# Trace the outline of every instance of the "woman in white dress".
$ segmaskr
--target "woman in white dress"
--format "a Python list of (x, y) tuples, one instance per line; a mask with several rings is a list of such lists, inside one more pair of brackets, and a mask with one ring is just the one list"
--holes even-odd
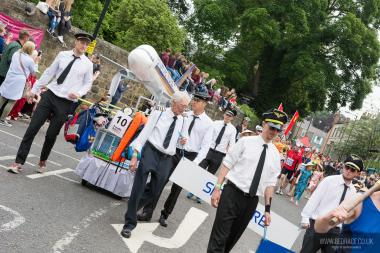
[(22, 97), (25, 87), (26, 81), (30, 73), (31, 74), (35, 74), (37, 66), (35, 62), (32, 57), (33, 52), (35, 49), (35, 45), (32, 41), (27, 41), (20, 50), (13, 55), (10, 67), (3, 83), (0, 87), (0, 125), (4, 125), (10, 127), (12, 126), (6, 119), (13, 106), (16, 101)]

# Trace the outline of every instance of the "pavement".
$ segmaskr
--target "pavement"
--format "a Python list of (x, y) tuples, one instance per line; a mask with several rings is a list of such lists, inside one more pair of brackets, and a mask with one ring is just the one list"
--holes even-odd
[[(120, 228), (124, 222), (124, 216), (127, 206), (127, 199), (119, 199), (104, 190), (90, 186), (81, 186), (81, 180), (73, 171), (84, 154), (75, 152), (73, 145), (64, 141), (62, 133), (58, 136), (56, 144), (47, 164), (47, 173), (39, 174), (35, 172), (44, 138), (48, 124), (43, 126), (35, 139), (22, 173), (18, 175), (8, 173), (6, 169), (13, 161), (22, 137), (29, 122), (25, 120), (18, 120), (11, 128), (0, 126), (0, 253), (19, 253), (70, 252), (74, 253), (89, 252), (93, 253), (112, 252), (179, 252), (184, 253), (205, 252), (215, 215), (215, 209), (205, 203), (199, 204), (186, 198), (186, 191), (182, 192), (173, 213), (169, 218), (167, 228), (162, 227), (157, 224), (161, 209), (170, 189), (170, 183), (166, 186), (156, 209), (151, 223), (138, 224), (138, 231), (133, 231), (131, 239), (125, 239), (120, 236)], [(272, 202), (272, 210), (293, 224), (299, 226), (301, 211), (306, 202), (303, 197), (299, 207), (291, 203), (283, 196), (276, 195)], [(259, 244), (261, 237), (250, 229), (246, 230), (232, 252), (254, 252)], [(299, 252), (304, 231), (301, 232), (291, 250)], [(274, 232), (288, 236), (285, 229)]]

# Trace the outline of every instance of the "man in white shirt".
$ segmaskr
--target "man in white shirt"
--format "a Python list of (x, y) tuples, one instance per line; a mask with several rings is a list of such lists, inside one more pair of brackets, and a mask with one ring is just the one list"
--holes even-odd
[[(272, 141), (282, 130), (283, 126), (287, 121), (287, 115), (283, 112), (275, 109), (271, 111), (263, 114), (263, 132), (258, 136), (250, 136), (240, 139), (227, 154), (223, 161), (211, 200), (212, 207), (217, 207), (216, 215), (209, 241), (207, 252), (230, 252), (248, 225), (256, 209), (258, 202), (258, 196), (264, 196), (265, 202), (265, 225), (268, 227), (271, 221), (270, 212), (271, 199), (273, 195), (276, 184), (277, 178), (281, 171), (280, 162), (280, 154)], [(222, 185), (226, 179), (228, 180), (221, 193)]]
[(25, 163), (35, 136), (48, 118), (52, 114), (41, 153), (38, 172), (43, 173), (46, 167), (46, 161), (55, 143), (57, 136), (66, 120), (74, 101), (83, 96), (90, 90), (92, 84), (93, 66), (90, 60), (84, 55), (89, 44), (93, 39), (91, 35), (84, 33), (77, 33), (75, 36), (75, 46), (73, 50), (60, 52), (52, 63), (45, 71), (38, 81), (27, 95), (27, 99), (31, 102), (35, 95), (39, 93), (42, 87), (47, 86), (48, 90), (41, 96), (41, 100), (38, 104), (27, 130), (19, 147), (15, 161), (8, 171), (17, 174), (21, 170), (21, 166)]
[(223, 116), (225, 118), (222, 120), (214, 121), (213, 125), (212, 140), (211, 145), (205, 158), (199, 164), (200, 167), (207, 169), (210, 173), (215, 174), (219, 168), (228, 150), (232, 148), (235, 143), (236, 139), (236, 129), (231, 123), (234, 118), (237, 114), (236, 110), (232, 109), (227, 109)]
[(311, 196), (301, 213), (302, 218), (301, 223), (301, 227), (307, 229), (304, 236), (301, 253), (313, 253), (320, 250), (324, 253), (335, 252), (334, 245), (330, 240), (323, 240), (328, 238), (331, 239), (338, 238), (340, 233), (340, 227), (335, 227), (331, 229), (325, 234), (316, 233), (314, 229), (314, 223), (317, 218), (326, 214), (333, 209), (339, 206), (340, 203), (346, 198), (350, 198), (356, 194), (356, 190), (351, 181), (363, 170), (364, 166), (361, 158), (355, 155), (349, 155), (344, 162), (343, 174), (326, 177), (318, 186)]
[[(125, 215), (125, 224), (121, 232), (122, 237), (128, 238), (131, 236), (131, 232), (137, 225), (137, 211), (141, 208), (146, 205), (146, 201), (150, 199), (158, 199), (162, 189), (169, 176), (173, 161), (172, 159), (176, 152), (176, 145), (178, 141), (185, 141), (180, 139), (184, 132), (185, 122), (182, 114), (188, 106), (190, 99), (186, 92), (178, 92), (173, 95), (171, 108), (167, 108), (164, 112), (154, 111), (150, 115), (146, 124), (142, 131), (132, 145), (134, 149), (134, 153), (129, 165), (129, 169), (136, 172), (130, 197), (128, 201), (128, 209)], [(142, 199), (149, 173), (151, 175), (150, 190), (151, 196), (146, 196)], [(141, 152), (141, 160), (137, 169), (137, 156)]]
[[(175, 159), (175, 163), (172, 169), (172, 173), (182, 158), (184, 157), (198, 164), (205, 158), (210, 146), (212, 142), (212, 127), (213, 121), (209, 118), (205, 112), (205, 108), (208, 103), (209, 97), (208, 93), (196, 93), (192, 101), (192, 112), (188, 119), (188, 125), (187, 129), (188, 137), (189, 138), (186, 144), (177, 146), (177, 154)], [(164, 209), (161, 210), (161, 215), (159, 221), (161, 226), (167, 227), (167, 220), (174, 208), (177, 200), (181, 192), (182, 188), (173, 182), (170, 193), (164, 204)]]

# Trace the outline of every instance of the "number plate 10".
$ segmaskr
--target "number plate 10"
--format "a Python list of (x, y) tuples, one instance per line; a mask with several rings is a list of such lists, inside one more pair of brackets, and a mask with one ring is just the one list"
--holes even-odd
[(119, 137), (122, 138), (124, 134), (132, 120), (133, 119), (129, 116), (128, 116), (121, 111), (118, 111), (116, 115), (113, 118), (108, 128), (109, 132), (110, 132)]

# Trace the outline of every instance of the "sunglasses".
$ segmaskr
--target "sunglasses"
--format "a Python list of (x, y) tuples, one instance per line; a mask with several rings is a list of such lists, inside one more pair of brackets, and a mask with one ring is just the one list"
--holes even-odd
[(347, 166), (345, 166), (345, 169), (348, 170), (353, 173), (358, 171), (357, 170), (357, 169)]
[(280, 133), (283, 131), (274, 127), (271, 126), (269, 127), (271, 131), (278, 131), (276, 132)]

